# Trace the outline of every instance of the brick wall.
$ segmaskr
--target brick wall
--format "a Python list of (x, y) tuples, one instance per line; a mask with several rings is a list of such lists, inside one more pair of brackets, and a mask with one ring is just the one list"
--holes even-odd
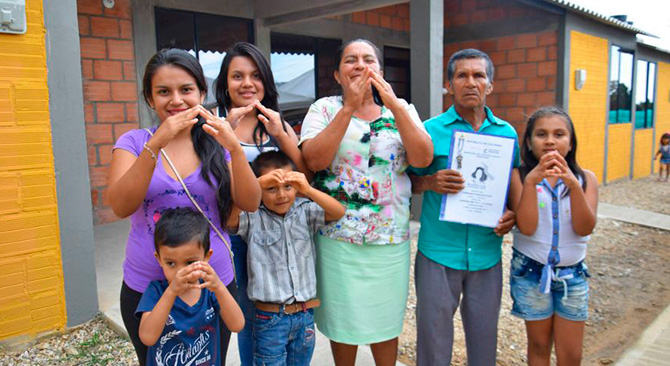
[(623, 123), (619, 124), (610, 124), (608, 127), (607, 166), (607, 182), (629, 177), (630, 169), (631, 147), (631, 143), (632, 123)]
[(410, 32), (409, 3), (404, 4), (401, 4), (383, 7), (370, 10), (352, 13), (351, 21), (354, 23), (390, 29), (397, 31), (401, 31)]
[(0, 340), (22, 335), (34, 336), (41, 332), (65, 328), (66, 316), (62, 267), (49, 107), (42, 1), (38, 0), (26, 0), (27, 33), (23, 35), (0, 34), (0, 141)]
[[(444, 56), (444, 76), (446, 85), (447, 81), (446, 65), (451, 55), (459, 50), (467, 48), (476, 48), (488, 53), (495, 65), (494, 90), (487, 100), (487, 104), (497, 116), (509, 121), (522, 135), (527, 117), (540, 106), (554, 105), (556, 101), (557, 47), (557, 31), (544, 31), (536, 33), (528, 33), (482, 39), (445, 43)], [(472, 1), (468, 0), (453, 1), (447, 0), (445, 4), (445, 30), (471, 25), (491, 26), (492, 21), (521, 22), (527, 17), (548, 18), (549, 14), (521, 4), (515, 1), (491, 0)], [(450, 96), (444, 96), (444, 109), (448, 108), (452, 103)]]
[[(577, 156), (577, 160), (583, 168), (593, 171), (598, 179), (599, 183), (603, 183), (605, 152), (605, 134), (606, 124), (609, 57), (609, 48), (607, 39), (575, 31), (571, 31), (569, 35), (570, 39), (570, 75), (574, 75), (577, 69), (587, 69), (587, 79), (582, 90), (575, 90), (575, 82), (574, 77), (569, 78), (569, 102), (568, 111), (574, 124), (579, 145)], [(609, 160), (609, 165), (616, 163)]]
[(107, 198), (107, 179), (113, 144), (126, 131), (137, 128), (139, 120), (137, 99), (134, 51), (130, 0), (116, 0), (114, 8), (110, 9), (105, 8), (100, 0), (77, 0), (81, 52), (85, 117), (94, 223), (98, 224), (117, 220), (110, 207)]
[(637, 129), (635, 131), (633, 173), (633, 178), (635, 179), (647, 176), (651, 174), (653, 137), (653, 129)]

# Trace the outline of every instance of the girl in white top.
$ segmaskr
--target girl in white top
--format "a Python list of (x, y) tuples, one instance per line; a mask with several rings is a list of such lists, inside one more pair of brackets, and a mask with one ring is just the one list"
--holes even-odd
[(592, 172), (580, 168), (576, 161), (577, 142), (572, 121), (563, 110), (553, 107), (539, 109), (529, 118), (521, 149), (522, 165), (512, 173), (509, 204), (516, 213), (516, 228), (514, 232), (514, 251), (510, 273), (510, 288), (514, 302), (512, 314), (525, 320), (528, 339), (528, 365), (549, 365), (552, 345), (555, 341), (558, 365), (578, 365), (581, 361), (584, 325), (588, 311), (588, 272), (583, 262), (586, 252), (586, 244), (595, 226), (597, 205), (597, 179)]

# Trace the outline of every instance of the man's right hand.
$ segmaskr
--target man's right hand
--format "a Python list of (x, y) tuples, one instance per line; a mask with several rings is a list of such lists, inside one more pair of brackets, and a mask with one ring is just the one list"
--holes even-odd
[(438, 171), (434, 174), (430, 176), (430, 189), (440, 194), (453, 194), (457, 193), (463, 189), (465, 181), (460, 172), (450, 169), (444, 169)]

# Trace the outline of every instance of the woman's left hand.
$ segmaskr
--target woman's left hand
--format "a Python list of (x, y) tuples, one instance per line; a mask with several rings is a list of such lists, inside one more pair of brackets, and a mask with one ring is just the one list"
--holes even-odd
[(262, 113), (258, 115), (258, 118), (264, 125), (268, 133), (275, 138), (277, 138), (285, 132), (283, 126), (283, 122), (279, 113), (278, 112), (264, 106), (260, 101), (257, 100), (254, 102), (257, 109)]
[(203, 107), (200, 115), (207, 121), (202, 127), (206, 132), (215, 138), (220, 145), (230, 152), (237, 150), (242, 148), (229, 122), (212, 114)]
[(370, 74), (371, 83), (378, 91), (383, 103), (387, 108), (392, 109), (400, 105), (397, 97), (394, 92), (390, 84), (384, 80), (382, 76), (373, 71)]

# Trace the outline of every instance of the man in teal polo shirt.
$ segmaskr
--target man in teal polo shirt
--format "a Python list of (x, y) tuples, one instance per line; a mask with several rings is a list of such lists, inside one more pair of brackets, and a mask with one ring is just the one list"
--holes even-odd
[[(517, 138), (514, 128), (508, 123), (494, 116), (486, 106), (486, 96), (492, 92), (494, 68), (488, 55), (476, 49), (467, 49), (456, 52), (450, 59), (447, 67), (448, 91), (453, 98), (453, 105), (444, 113), (425, 122), (425, 126), (434, 143), (434, 160), (428, 168), (411, 170), (413, 193), (424, 193), (416, 265), (417, 319), (417, 366), (449, 365), (451, 361), (453, 338), (453, 316), (459, 304), (466, 338), (468, 366), (494, 366), (496, 360), (497, 326), (502, 290), (502, 276), (501, 253), (502, 235), (510, 231), (515, 222), (513, 212), (507, 211), (503, 214), (496, 228), (491, 228), (440, 221), (439, 216), (443, 194), (454, 194), (464, 188), (465, 181), (458, 171), (446, 169), (450, 151), (451, 136), (454, 129)], [(518, 146), (515, 153), (514, 167), (519, 165)]]

